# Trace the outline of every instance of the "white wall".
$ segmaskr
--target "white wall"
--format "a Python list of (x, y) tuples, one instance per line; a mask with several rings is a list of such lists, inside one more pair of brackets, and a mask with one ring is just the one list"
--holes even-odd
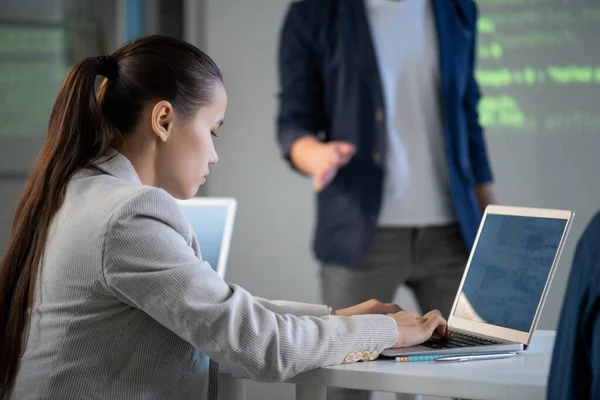
[[(319, 301), (318, 268), (311, 255), (311, 241), (314, 218), (314, 204), (310, 181), (291, 171), (280, 157), (275, 138), (275, 126), (277, 91), (276, 51), (280, 25), (289, 1), (275, 0), (206, 0), (204, 17), (205, 29), (204, 48), (215, 60), (223, 71), (229, 98), (228, 112), (216, 143), (221, 160), (212, 170), (204, 193), (210, 196), (233, 196), (239, 200), (239, 208), (229, 262), (227, 281), (239, 284), (259, 296), (312, 302)], [(573, 138), (568, 136), (550, 138), (541, 133), (526, 137), (491, 135), (488, 141), (497, 182), (496, 188), (499, 200), (506, 204), (571, 208), (576, 210), (576, 220), (539, 327), (552, 329), (556, 325), (574, 245), (585, 225), (599, 204), (600, 193), (596, 175), (600, 168), (600, 158), (595, 154), (600, 146), (600, 135)], [(285, 399), (293, 393), (289, 386), (250, 384), (249, 399)], [(412, 300), (404, 296), (399, 300), (403, 303)]]
[(251, 2), (210, 0), (207, 11), (207, 51), (222, 69), (229, 98), (229, 103), (224, 125), (219, 131), (216, 146), (221, 160), (211, 171), (205, 192), (211, 196), (233, 196), (239, 200), (239, 208), (231, 251), (228, 276), (229, 280), (241, 284), (261, 296), (288, 298), (303, 301), (317, 301), (317, 268), (309, 252), (313, 215), (313, 199), (310, 183), (291, 171), (280, 156), (275, 139), (276, 81), (276, 46), (279, 26), (286, 6), (286, 1), (266, 0), (255, 0)]

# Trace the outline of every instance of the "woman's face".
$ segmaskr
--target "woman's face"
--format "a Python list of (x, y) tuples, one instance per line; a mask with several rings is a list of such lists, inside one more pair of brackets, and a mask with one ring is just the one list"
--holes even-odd
[(222, 124), (227, 105), (227, 95), (223, 85), (219, 83), (215, 87), (212, 102), (202, 107), (193, 115), (185, 120), (181, 121), (175, 118), (171, 127), (168, 140), (164, 140), (157, 155), (157, 179), (159, 186), (163, 188), (176, 198), (185, 199), (192, 197), (196, 194), (200, 186), (205, 183), (209, 172), (209, 167), (217, 162), (218, 158), (213, 141), (214, 133)]

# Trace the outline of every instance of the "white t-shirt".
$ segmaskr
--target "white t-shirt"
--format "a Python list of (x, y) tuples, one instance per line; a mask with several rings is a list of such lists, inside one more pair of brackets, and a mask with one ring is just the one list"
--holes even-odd
[(450, 197), (449, 176), (442, 123), (440, 72), (436, 25), (431, 0), (364, 0), (369, 20), (383, 88), (387, 130), (386, 178), (384, 184), (383, 202), (379, 222), (379, 226), (425, 226), (446, 224), (455, 220)]

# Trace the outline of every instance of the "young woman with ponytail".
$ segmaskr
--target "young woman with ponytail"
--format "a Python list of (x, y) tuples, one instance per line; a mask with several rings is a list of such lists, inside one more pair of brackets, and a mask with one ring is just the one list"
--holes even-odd
[(227, 99), (220, 70), (206, 54), (189, 44), (169, 37), (151, 36), (131, 42), (108, 56), (87, 58), (73, 68), (60, 89), (49, 119), (48, 135), (19, 200), (8, 246), (0, 262), (0, 399), (145, 398), (193, 399), (217, 397), (217, 364), (210, 359), (240, 366), (253, 378), (283, 380), (310, 369), (345, 362), (373, 359), (386, 347), (412, 345), (426, 340), (436, 328), (444, 334), (446, 324), (437, 310), (422, 316), (401, 311), (397, 306), (371, 301), (333, 312), (325, 306), (270, 301), (255, 297), (236, 285), (227, 285), (201, 258), (200, 248), (175, 199), (193, 197), (218, 159), (211, 136), (223, 122)]

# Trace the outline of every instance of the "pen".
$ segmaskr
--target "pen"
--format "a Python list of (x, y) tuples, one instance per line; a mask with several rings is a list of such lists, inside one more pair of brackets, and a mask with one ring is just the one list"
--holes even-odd
[(404, 363), (409, 362), (420, 362), (433, 361), (438, 358), (443, 357), (443, 356), (438, 354), (438, 355), (408, 356), (403, 356), (397, 357), (395, 358), (396, 362), (400, 362)]
[(499, 359), (511, 357), (516, 355), (516, 352), (509, 352), (507, 353), (496, 353), (480, 354), (476, 354), (456, 356), (448, 356), (436, 358), (435, 361), (442, 362), (462, 362), (480, 360)]
[(452, 362), (462, 362), (474, 360), (495, 359), (511, 357), (518, 353), (512, 352), (503, 352), (501, 353), (487, 353), (455, 354), (443, 355), (439, 354), (433, 355), (424, 355), (404, 356), (396, 357), (394, 361), (403, 363), (410, 362), (425, 362), (429, 361)]

